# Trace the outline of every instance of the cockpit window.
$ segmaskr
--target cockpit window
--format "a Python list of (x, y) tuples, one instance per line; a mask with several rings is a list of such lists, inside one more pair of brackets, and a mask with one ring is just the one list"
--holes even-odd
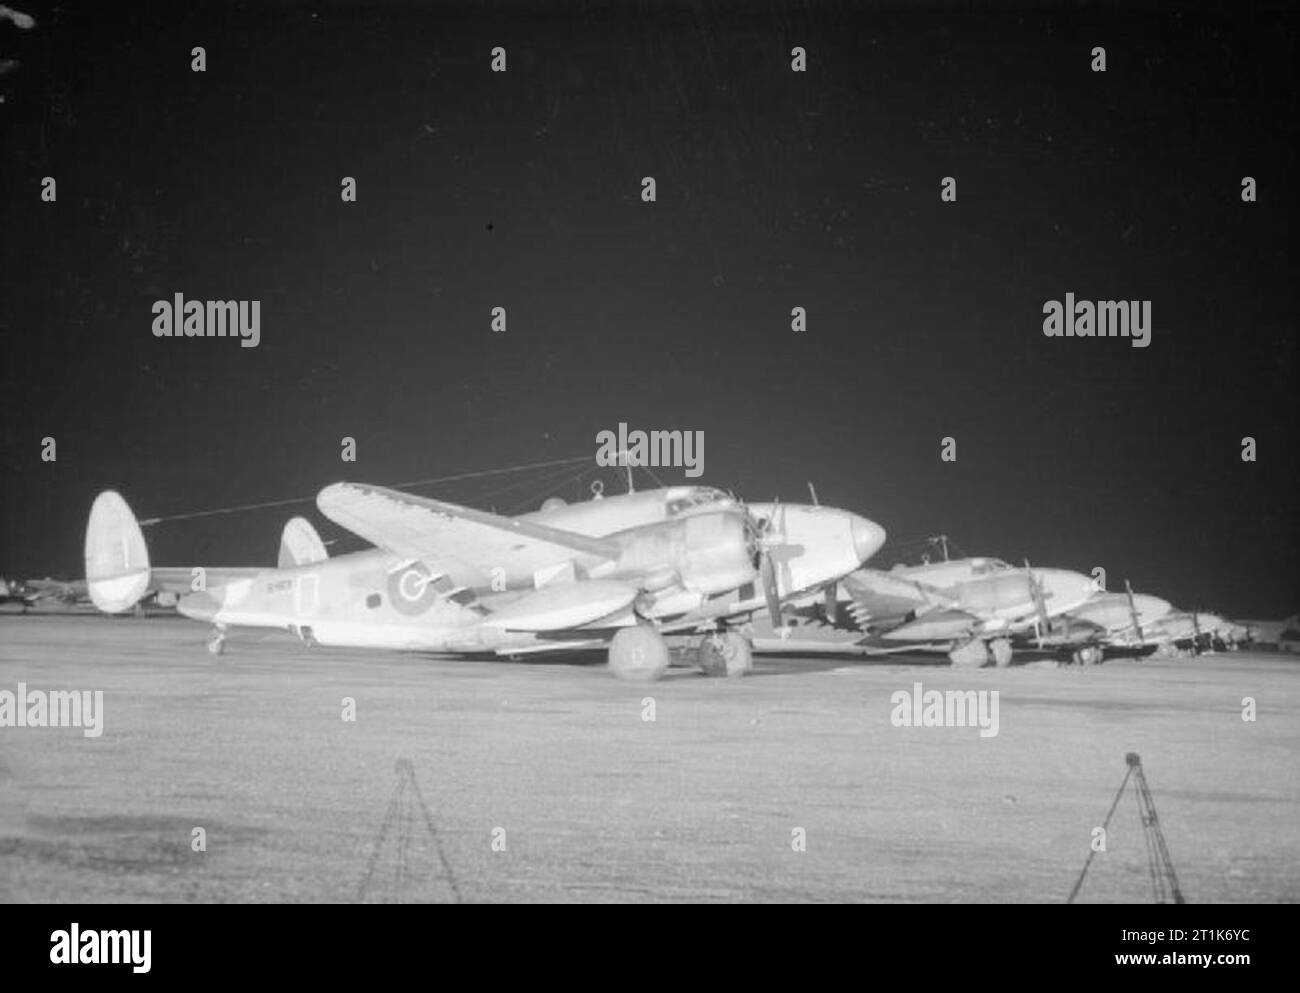
[(1006, 562), (996, 559), (987, 559), (976, 564), (973, 569), (974, 575), (982, 575), (1009, 570), (1011, 568)]
[(706, 506), (728, 504), (733, 501), (725, 492), (709, 487), (685, 487), (669, 491), (666, 507), (668, 516), (676, 516)]

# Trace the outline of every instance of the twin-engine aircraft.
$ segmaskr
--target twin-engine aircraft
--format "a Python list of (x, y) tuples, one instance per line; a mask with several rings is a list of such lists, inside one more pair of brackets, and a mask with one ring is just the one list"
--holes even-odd
[(100, 493), (92, 507), (85, 542), (86, 577), (95, 606), (110, 614), (127, 610), (149, 592), (176, 594), (179, 613), (214, 624), (209, 651), (221, 653), (229, 626), (286, 628), (311, 645), (507, 655), (608, 646), (608, 665), (620, 677), (658, 679), (670, 663), (665, 635), (700, 635), (696, 658), (706, 675), (737, 675), (751, 668), (752, 648), (745, 622), (764, 609), (778, 626), (784, 603), (833, 583), (869, 559), (886, 539), (882, 528), (865, 518), (834, 508), (793, 504), (745, 504), (712, 487), (682, 486), (611, 496), (571, 505), (551, 500), (541, 511), (508, 517), (370, 485), (338, 482), (317, 494), (317, 507), (328, 519), (375, 545), (373, 549), (330, 558), (310, 522), (296, 517), (284, 529), (277, 568), (153, 568), (139, 524), (123, 498), (113, 490)]
[(757, 624), (760, 650), (799, 650), (836, 647), (870, 655), (936, 650), (945, 652), (954, 666), (979, 667), (991, 662), (1000, 667), (1011, 664), (1015, 639), (1048, 630), (1053, 620), (1085, 604), (1097, 589), (1090, 578), (1074, 571), (1057, 569), (1017, 568), (996, 558), (974, 557), (910, 566), (897, 566), (889, 571), (862, 568), (841, 579), (834, 591), (827, 589), (820, 604), (807, 598), (795, 606), (802, 625), (769, 636), (763, 625)]
[(882, 652), (940, 647), (955, 666), (981, 666), (991, 661), (1001, 668), (1012, 661), (1012, 637), (1048, 626), (1051, 620), (1085, 603), (1096, 591), (1091, 579), (1079, 573), (1062, 569), (1016, 568), (999, 559), (979, 557), (897, 567), (887, 572), (869, 569), (857, 570), (840, 583), (849, 597), (848, 612), (859, 629), (870, 637), (862, 643), (871, 651)]
[(1169, 602), (1159, 597), (1135, 593), (1127, 583), (1125, 593), (1099, 591), (1084, 604), (1051, 623), (1037, 638), (1037, 647), (1054, 649), (1075, 663), (1089, 665), (1102, 663), (1107, 651), (1117, 654), (1145, 654), (1154, 649), (1154, 635), (1159, 625), (1172, 609)]

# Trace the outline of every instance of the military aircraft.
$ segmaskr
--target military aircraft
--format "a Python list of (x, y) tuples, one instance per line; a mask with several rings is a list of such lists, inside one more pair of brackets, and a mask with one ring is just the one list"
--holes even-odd
[(1152, 650), (1162, 629), (1160, 625), (1173, 609), (1170, 603), (1158, 597), (1134, 593), (1126, 582), (1126, 593), (1099, 591), (1084, 603), (1050, 623), (1045, 630), (1036, 633), (1035, 641), (1038, 648), (1051, 648), (1068, 654), (1069, 659), (1079, 664), (1099, 664), (1108, 649), (1115, 653), (1144, 654)]
[(921, 650), (946, 652), (954, 665), (979, 667), (990, 661), (1001, 667), (1011, 663), (1013, 635), (1036, 628), (1042, 630), (1054, 618), (1082, 605), (1096, 592), (1091, 578), (1070, 570), (1017, 568), (997, 558), (975, 557), (895, 567), (891, 570), (858, 569), (824, 591), (821, 600), (805, 597), (795, 603), (793, 613), (802, 620), (801, 625), (768, 631), (761, 620), (755, 626), (758, 647), (765, 651), (846, 650), (872, 655)]
[(518, 656), (538, 652), (608, 646), (609, 668), (626, 679), (656, 679), (669, 665), (668, 634), (698, 636), (697, 660), (707, 675), (740, 674), (750, 669), (752, 649), (744, 622), (762, 609), (779, 622), (785, 602), (837, 580), (871, 557), (885, 541), (884, 529), (863, 517), (830, 507), (780, 503), (746, 504), (711, 486), (678, 486), (605, 497), (571, 505), (552, 500), (537, 512), (508, 517), (376, 486), (341, 482), (322, 489), (315, 503), (324, 516), (376, 547), (331, 558), (312, 526), (302, 518), (285, 526), (277, 568), (152, 567), (139, 524), (123, 498), (113, 490), (98, 494), (91, 511), (85, 542), (86, 573), (92, 600), (104, 612), (122, 612), (153, 590), (174, 593), (180, 613), (215, 625), (208, 650), (221, 654), (229, 626), (280, 627), (315, 645)]
[(9, 602), (22, 602), (24, 612), (44, 600), (54, 601), (64, 606), (71, 606), (85, 601), (88, 593), (87, 584), (82, 580), (57, 580), (48, 578), (42, 579), (16, 580), (6, 580), (0, 577), (0, 603)]
[(1047, 626), (1051, 619), (1078, 607), (1096, 592), (1091, 578), (1070, 570), (1014, 567), (997, 558), (978, 557), (899, 567), (887, 572), (865, 569), (849, 575), (842, 584), (851, 598), (850, 611), (859, 627), (896, 651), (904, 647), (943, 646), (954, 665), (979, 667), (992, 660), (999, 668), (1011, 663), (1013, 635)]
[(1293, 615), (1281, 620), (1251, 619), (1237, 622), (1245, 634), (1238, 641), (1260, 646), (1290, 651), (1296, 651), (1300, 643), (1300, 615)]

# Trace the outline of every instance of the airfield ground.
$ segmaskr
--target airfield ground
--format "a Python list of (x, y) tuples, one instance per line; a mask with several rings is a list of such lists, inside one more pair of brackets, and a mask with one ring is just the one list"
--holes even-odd
[[(1189, 901), (1295, 901), (1300, 889), (1300, 659), (1242, 653), (1064, 669), (1040, 666), (955, 672), (946, 666), (833, 660), (759, 659), (754, 676), (729, 682), (677, 668), (656, 685), (619, 683), (598, 664), (441, 660), (406, 655), (311, 649), (280, 633), (233, 635), (225, 657), (208, 656), (203, 626), (177, 619), (0, 616), (0, 690), (103, 690), (104, 733), (91, 739), (75, 728), (0, 728), (0, 901), (715, 901), (1064, 901), (1125, 773), (1125, 752), (1140, 753), (1183, 891)], [(1136, 799), (1125, 796), (1079, 900), (1150, 902), (1152, 893)], [(926, 689), (999, 690), (999, 734), (984, 739), (975, 728), (895, 728), (889, 696), (920, 681)], [(395, 769), (409, 758), (429, 819)], [(1242, 697), (1256, 699), (1257, 721), (1242, 721)], [(342, 720), (343, 698), (356, 700), (356, 722)], [(191, 850), (195, 827), (206, 831), (206, 852)], [(791, 849), (796, 828), (806, 831), (806, 852)], [(655, 721), (643, 720), (645, 697), (654, 697)]]

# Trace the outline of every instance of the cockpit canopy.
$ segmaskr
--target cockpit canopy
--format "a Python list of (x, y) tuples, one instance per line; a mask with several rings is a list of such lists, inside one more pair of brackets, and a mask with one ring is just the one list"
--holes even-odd
[(735, 500), (726, 493), (713, 487), (695, 486), (671, 487), (666, 494), (666, 512), (668, 517), (680, 516), (696, 512), (702, 508), (713, 509), (721, 509), (725, 507), (735, 505)]

